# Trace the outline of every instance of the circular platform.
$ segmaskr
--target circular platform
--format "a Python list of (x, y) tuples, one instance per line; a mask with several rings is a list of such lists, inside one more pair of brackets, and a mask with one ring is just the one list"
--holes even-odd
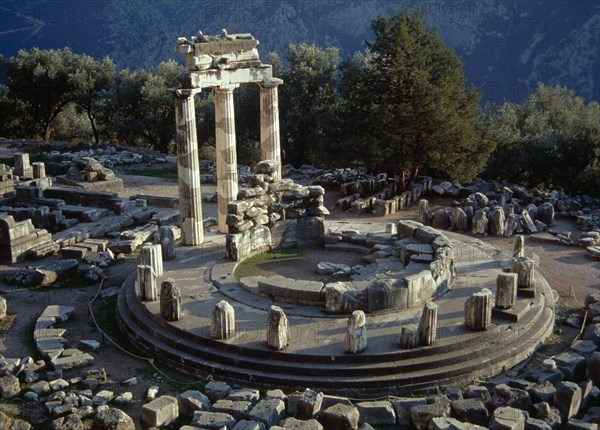
[[(161, 279), (174, 278), (182, 294), (182, 318), (176, 322), (166, 322), (159, 315), (159, 302), (141, 302), (135, 295), (135, 273), (130, 276), (121, 289), (118, 301), (118, 314), (122, 327), (134, 344), (158, 360), (195, 375), (208, 375), (253, 386), (303, 389), (307, 387), (352, 396), (372, 396), (409, 394), (469, 383), (474, 379), (492, 376), (526, 359), (552, 331), (554, 321), (553, 292), (545, 280), (538, 272), (534, 289), (521, 292), (516, 306), (511, 312), (494, 312), (491, 329), (483, 332), (471, 331), (464, 326), (464, 301), (473, 293), (485, 287), (494, 291), (497, 274), (509, 267), (509, 255), (477, 239), (447, 232), (456, 251), (457, 281), (452, 290), (436, 301), (438, 308), (437, 342), (432, 346), (403, 350), (397, 344), (402, 327), (417, 327), (421, 314), (421, 307), (367, 315), (368, 347), (364, 352), (353, 355), (344, 353), (344, 338), (348, 316), (326, 314), (323, 308), (275, 302), (242, 288), (233, 275), (236, 264), (225, 258), (224, 235), (209, 236), (206, 243), (198, 247), (178, 247), (176, 260), (165, 262), (165, 271)], [(289, 319), (291, 340), (285, 351), (273, 351), (266, 346), (266, 324), (268, 311), (273, 304), (281, 307)], [(213, 307), (221, 300), (227, 300), (236, 311), (236, 336), (224, 341), (209, 338)], [(339, 223), (328, 224), (331, 230), (357, 229), (365, 233), (384, 232), (384, 224)]]

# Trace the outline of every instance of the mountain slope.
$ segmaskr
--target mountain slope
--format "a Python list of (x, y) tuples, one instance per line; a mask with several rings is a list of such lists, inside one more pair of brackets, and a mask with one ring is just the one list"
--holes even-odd
[(345, 1), (220, 0), (1, 0), (0, 5), (0, 52), (6, 56), (15, 55), (18, 49), (71, 47), (75, 52), (84, 52), (99, 58), (110, 55), (119, 67), (137, 68), (153, 66), (166, 59), (179, 57), (172, 51), (177, 36), (192, 36), (200, 29), (206, 34), (218, 34), (223, 27), (231, 33), (250, 32), (262, 42), (259, 48), (264, 59), (270, 50), (283, 54), (290, 43), (314, 43), (322, 47), (338, 46), (343, 59), (364, 48), (364, 41), (371, 38), (370, 21), (378, 15), (389, 16), (403, 10), (413, 10), (418, 4), (428, 25), (439, 30), (446, 44), (456, 50), (464, 62), (467, 78), (484, 92), (484, 102), (501, 102), (505, 100), (521, 100), (534, 89), (537, 81), (568, 86), (587, 100), (600, 100), (600, 4), (594, 0), (576, 0), (510, 1), (506, 0), (458, 1), (441, 0), (413, 2), (390, 0)]

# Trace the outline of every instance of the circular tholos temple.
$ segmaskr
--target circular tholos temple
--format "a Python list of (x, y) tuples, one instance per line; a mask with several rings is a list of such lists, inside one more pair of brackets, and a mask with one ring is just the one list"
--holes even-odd
[(193, 375), (213, 377), (258, 387), (311, 388), (348, 395), (367, 396), (410, 394), (470, 383), (475, 379), (493, 376), (529, 357), (552, 331), (554, 323), (554, 293), (521, 246), (510, 255), (477, 239), (448, 232), (440, 232), (412, 221), (400, 221), (391, 225), (329, 222), (321, 240), (304, 249), (316, 263), (320, 252), (327, 256), (357, 254), (361, 260), (347, 271), (344, 265), (324, 262), (303, 269), (314, 274), (317, 269), (324, 275), (301, 280), (297, 270), (264, 276), (236, 277), (235, 269), (241, 262), (232, 260), (223, 235), (208, 236), (202, 245), (176, 248), (176, 258), (159, 263), (146, 256), (121, 289), (118, 301), (118, 314), (122, 327), (135, 345), (161, 362)]

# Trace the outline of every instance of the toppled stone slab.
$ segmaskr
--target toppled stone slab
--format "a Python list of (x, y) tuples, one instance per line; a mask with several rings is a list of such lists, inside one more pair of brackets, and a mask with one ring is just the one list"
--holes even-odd
[(161, 396), (144, 405), (142, 408), (142, 420), (151, 427), (158, 427), (167, 425), (176, 420), (179, 416), (178, 403), (177, 398), (170, 396)]

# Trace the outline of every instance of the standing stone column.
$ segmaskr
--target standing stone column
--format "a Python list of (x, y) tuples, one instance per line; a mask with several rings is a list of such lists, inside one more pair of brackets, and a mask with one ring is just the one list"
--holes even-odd
[(361, 310), (355, 310), (348, 320), (345, 341), (345, 352), (347, 353), (354, 354), (365, 350), (367, 346), (367, 335), (366, 318), (364, 312)]
[(290, 337), (287, 317), (281, 308), (277, 306), (271, 306), (267, 322), (267, 346), (276, 350), (283, 350), (288, 344)]
[(237, 199), (238, 189), (236, 143), (235, 123), (233, 90), (240, 84), (230, 84), (219, 87), (215, 87), (215, 110), (216, 144), (217, 183), (218, 205), (218, 228), (221, 233), (228, 233), (228, 228), (226, 222), (227, 210), (227, 206), (229, 202)]
[(170, 226), (161, 226), (154, 235), (153, 239), (155, 243), (160, 244), (163, 261), (167, 261), (172, 260), (176, 258), (175, 239), (174, 233)]
[(431, 213), (428, 200), (424, 199), (420, 199), (418, 203), (418, 221), (424, 224), (425, 225), (429, 225), (430, 223), (430, 215)]
[(221, 299), (215, 306), (212, 314), (211, 337), (217, 339), (226, 339), (235, 335), (235, 309), (226, 301)]
[(518, 275), (515, 273), (500, 273), (497, 278), (496, 285), (496, 294), (495, 307), (499, 309), (511, 309), (515, 305), (517, 297), (517, 289)]
[(276, 179), (281, 180), (281, 166), (282, 162), (280, 140), (279, 114), (278, 101), (278, 87), (283, 81), (273, 77), (270, 81), (259, 83), (260, 91), (260, 133), (261, 161), (266, 160), (275, 160), (279, 162), (276, 173)]
[(33, 179), (42, 179), (46, 177), (45, 169), (45, 165), (44, 162), (33, 162), (31, 164), (33, 171)]
[(436, 339), (437, 325), (437, 320), (438, 306), (433, 302), (427, 302), (423, 309), (422, 315), (418, 329), (419, 339), (419, 343), (422, 345), (429, 346), (433, 345)]
[(161, 285), (160, 298), (160, 313), (163, 318), (168, 321), (178, 321), (181, 316), (181, 296), (180, 291), (176, 284), (174, 279), (169, 278), (163, 281)]
[(515, 238), (513, 252), (513, 257), (515, 258), (520, 257), (524, 257), (525, 245), (524, 235), (517, 235)]
[(141, 248), (137, 260), (137, 265), (148, 265), (152, 267), (156, 276), (159, 277), (163, 275), (163, 266), (162, 249), (160, 244), (144, 244)]
[(198, 89), (177, 89), (174, 91), (176, 102), (176, 137), (178, 160), (178, 179), (179, 195), (180, 225), (182, 232), (182, 242), (186, 245), (200, 245), (203, 241), (202, 199), (201, 193), (199, 155), (196, 128), (194, 95), (202, 90)]
[(510, 272), (518, 274), (518, 288), (533, 288), (535, 284), (535, 260), (525, 257), (517, 257), (512, 259)]
[(492, 302), (492, 294), (490, 290), (485, 288), (478, 292), (473, 294), (466, 300), (464, 309), (465, 323), (466, 326), (474, 330), (487, 330), (491, 324)]
[(158, 300), (158, 294), (157, 281), (155, 273), (152, 267), (148, 265), (137, 265), (137, 295), (143, 300), (150, 301), (154, 301)]

